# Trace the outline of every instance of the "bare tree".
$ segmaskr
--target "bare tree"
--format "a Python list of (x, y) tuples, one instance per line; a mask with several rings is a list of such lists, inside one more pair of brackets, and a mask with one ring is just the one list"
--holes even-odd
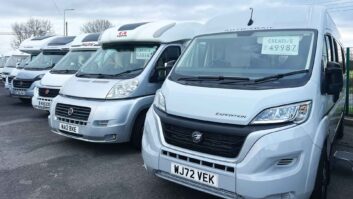
[(83, 25), (82, 24), (81, 31), (83, 33), (97, 33), (102, 32), (107, 29), (113, 26), (111, 22), (108, 20), (100, 19), (96, 19), (98, 20), (89, 21)]
[(12, 31), (14, 32), (15, 36), (15, 37), (12, 42), (12, 46), (14, 49), (18, 47), (22, 41), (33, 36), (43, 36), (47, 35), (54, 34), (53, 27), (50, 21), (48, 20), (36, 19), (30, 18), (27, 22), (21, 23), (16, 23), (12, 24)]

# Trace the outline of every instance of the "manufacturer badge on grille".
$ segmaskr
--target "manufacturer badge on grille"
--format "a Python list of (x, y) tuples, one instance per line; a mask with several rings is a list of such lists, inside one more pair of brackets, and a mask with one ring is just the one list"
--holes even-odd
[(203, 134), (201, 132), (197, 131), (196, 131), (192, 133), (192, 141), (197, 144), (202, 142), (203, 138)]
[(46, 94), (44, 95), (48, 95), (50, 91), (49, 89), (46, 89), (44, 93)]
[(70, 116), (74, 113), (74, 109), (73, 108), (69, 108), (68, 111), (68, 115)]

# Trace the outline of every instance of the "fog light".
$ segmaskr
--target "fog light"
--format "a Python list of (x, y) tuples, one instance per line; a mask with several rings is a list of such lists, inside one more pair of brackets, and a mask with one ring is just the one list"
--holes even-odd
[(278, 194), (267, 197), (265, 198), (268, 199), (294, 199), (295, 197), (294, 193), (290, 192), (286, 193)]
[(115, 134), (108, 134), (110, 135), (105, 135), (105, 140), (108, 141), (115, 141), (117, 139), (117, 135)]
[(108, 125), (109, 121), (110, 120), (97, 120), (93, 122), (93, 125), (101, 127), (104, 127)]

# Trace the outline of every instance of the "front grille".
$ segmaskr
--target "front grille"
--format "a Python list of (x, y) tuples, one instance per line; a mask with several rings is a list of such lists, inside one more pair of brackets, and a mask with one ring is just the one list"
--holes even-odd
[[(179, 147), (188, 149), (196, 151), (213, 155), (225, 157), (230, 158), (235, 158), (239, 153), (241, 149), (246, 138), (246, 136), (233, 135), (229, 134), (223, 134), (222, 132), (200, 131), (196, 129), (187, 128), (176, 124), (169, 124), (162, 121), (163, 132), (165, 140), (168, 144), (174, 145)], [(202, 132), (202, 141), (198, 143), (193, 142), (192, 134), (196, 131)]]
[[(89, 117), (91, 110), (91, 108), (65, 104), (58, 103), (56, 106), (55, 113), (57, 116), (61, 116), (67, 118), (67, 119), (71, 119), (83, 121), (87, 121)], [(71, 111), (68, 110), (72, 109), (71, 110)]]
[(77, 125), (86, 126), (87, 124), (87, 122), (82, 122), (84, 121), (70, 119), (63, 117), (57, 117), (57, 120), (60, 121), (71, 124), (75, 124)]
[(54, 98), (55, 97), (59, 94), (60, 89), (53, 89), (43, 88), (39, 88), (39, 96), (44, 97)]
[(18, 80), (14, 79), (13, 82), (13, 87), (18, 88), (30, 88), (34, 81), (32, 80)]

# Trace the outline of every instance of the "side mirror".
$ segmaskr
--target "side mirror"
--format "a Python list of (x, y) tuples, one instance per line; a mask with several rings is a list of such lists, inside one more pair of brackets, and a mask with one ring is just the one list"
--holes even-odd
[(325, 73), (326, 93), (330, 95), (334, 95), (335, 102), (336, 101), (337, 101), (339, 97), (340, 92), (342, 91), (344, 82), (343, 81), (343, 71), (339, 63), (333, 62), (328, 62), (327, 67)]
[(155, 83), (159, 82), (163, 82), (166, 78), (170, 72), (176, 62), (176, 60), (174, 60), (164, 63), (164, 67), (156, 67), (153, 73), (150, 78), (150, 82), (155, 82)]
[(20, 62), (17, 62), (16, 64), (16, 68), (20, 66)]

